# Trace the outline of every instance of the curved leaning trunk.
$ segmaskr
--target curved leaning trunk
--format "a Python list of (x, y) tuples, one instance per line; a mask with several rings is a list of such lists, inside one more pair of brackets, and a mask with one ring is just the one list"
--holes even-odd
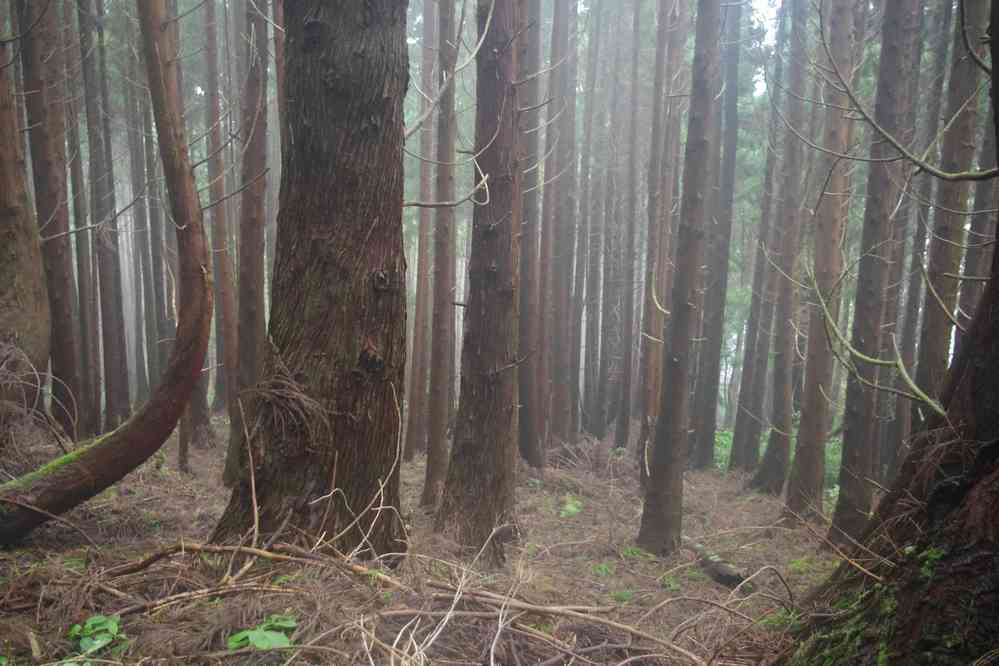
[(158, 131), (160, 150), (174, 218), (188, 222), (176, 226), (179, 254), (179, 310), (175, 345), (161, 382), (146, 405), (116, 430), (82, 445), (75, 450), (20, 478), (0, 486), (0, 544), (9, 544), (23, 538), (35, 527), (91, 498), (118, 481), (153, 455), (171, 434), (200, 375), (208, 344), (212, 313), (211, 272), (202, 224), (202, 217), (181, 120), (175, 60), (161, 65), (159, 54), (176, 52), (176, 35), (169, 30), (161, 30), (165, 15), (162, 1), (151, 1), (139, 4), (148, 73)]

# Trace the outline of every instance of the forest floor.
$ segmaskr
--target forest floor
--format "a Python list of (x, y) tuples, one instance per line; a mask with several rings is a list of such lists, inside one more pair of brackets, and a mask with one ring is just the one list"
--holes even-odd
[[(786, 642), (807, 591), (835, 567), (837, 558), (821, 546), (821, 528), (780, 526), (781, 501), (744, 490), (745, 478), (714, 471), (686, 473), (683, 532), (699, 545), (659, 559), (634, 546), (642, 505), (632, 455), (612, 456), (607, 445), (591, 441), (580, 444), (541, 477), (521, 473), (516, 504), (523, 538), (508, 550), (504, 567), (488, 567), (432, 531), (432, 514), (418, 507), (424, 460), (418, 459), (402, 468), (403, 515), (410, 533), (409, 556), (393, 570), (273, 546), (249, 561), (245, 572), (231, 553), (201, 550), (230, 495), (220, 482), (224, 446), (192, 450), (192, 476), (177, 472), (174, 439), (153, 460), (93, 501), (40, 530), (18, 549), (0, 552), (0, 665), (45, 663), (418, 664), (594, 664), (755, 664)], [(710, 551), (752, 579), (736, 591), (715, 581), (696, 551)]]

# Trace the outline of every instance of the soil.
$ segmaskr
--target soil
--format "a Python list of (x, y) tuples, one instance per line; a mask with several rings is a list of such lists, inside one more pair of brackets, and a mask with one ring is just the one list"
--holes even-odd
[[(822, 527), (782, 525), (780, 500), (744, 490), (747, 478), (718, 471), (688, 472), (685, 479), (684, 534), (752, 579), (737, 591), (713, 581), (696, 552), (684, 548), (668, 558), (657, 558), (634, 546), (642, 504), (632, 455), (612, 455), (608, 444), (588, 441), (561, 453), (541, 477), (524, 467), (517, 490), (519, 541), (506, 547), (506, 564), (493, 568), (432, 531), (432, 514), (418, 508), (424, 459), (402, 466), (403, 515), (410, 534), (409, 554), (392, 568), (266, 543), (260, 556), (201, 550), (230, 495), (220, 482), (225, 448), (191, 449), (192, 476), (177, 472), (175, 437), (152, 461), (95, 500), (41, 529), (16, 550), (0, 551), (0, 664), (60, 663), (403, 664), (588, 664), (758, 663), (786, 643), (808, 590), (825, 578), (838, 561), (821, 543)], [(120, 639), (78, 661), (64, 661), (81, 654), (80, 638), (68, 636), (72, 626), (96, 615), (120, 615)], [(269, 627), (294, 647), (263, 650), (230, 646), (229, 639), (242, 630), (259, 627), (275, 615), (290, 616), (295, 626)], [(141, 560), (172, 547), (173, 551), (152, 563)], [(224, 442), (225, 425), (219, 421), (217, 442)]]

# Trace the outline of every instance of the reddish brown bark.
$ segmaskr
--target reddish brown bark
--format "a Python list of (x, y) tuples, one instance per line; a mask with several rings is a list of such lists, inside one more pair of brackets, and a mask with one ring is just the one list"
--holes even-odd
[[(472, 251), (469, 260), (469, 289), (465, 308), (459, 412), (453, 451), (436, 524), (437, 529), (454, 535), (459, 543), (477, 550), (487, 543), (494, 528), (512, 519), (518, 435), (517, 385), (519, 244), (522, 198), (517, 117), (518, 37), (523, 27), (516, 0), (495, 0), (491, 22), (486, 12), (478, 12), (479, 31), (484, 41), (477, 57), (476, 153), (483, 173), (491, 179), (490, 202), (473, 210)], [(501, 539), (496, 539), (493, 552), (497, 559), (502, 558)]]
[[(159, 54), (176, 52), (176, 44), (169, 41), (169, 31), (161, 30), (165, 15), (162, 0), (150, 0), (139, 5), (150, 84), (159, 129), (160, 151), (174, 216), (187, 222), (178, 228), (180, 313), (174, 351), (161, 383), (149, 401), (118, 429), (77, 448), (71, 453), (23, 477), (0, 486), (0, 496), (18, 501), (17, 505), (5, 503), (0, 508), (0, 543), (7, 544), (20, 540), (38, 525), (92, 497), (119, 480), (155, 453), (173, 430), (201, 369), (209, 341), (212, 310), (209, 257), (201, 222), (201, 213), (184, 135), (176, 83), (176, 58), (159, 62)], [(38, 507), (43, 513), (27, 507)]]
[[(788, 484), (787, 509), (797, 516), (821, 515), (823, 511), (824, 452), (828, 428), (830, 400), (834, 394), (832, 388), (833, 360), (825, 330), (827, 316), (838, 322), (839, 302), (837, 286), (843, 268), (841, 254), (837, 250), (843, 233), (849, 202), (847, 165), (832, 159), (824, 159), (820, 173), (827, 176), (818, 206), (814, 214), (814, 283), (809, 297), (814, 300), (809, 309), (808, 340), (802, 407), (794, 460)], [(828, 42), (829, 64), (847, 73), (851, 60), (851, 41), (854, 19), (852, 0), (832, 0), (825, 21), (824, 37)], [(849, 123), (842, 108), (847, 104), (846, 96), (836, 84), (826, 81), (823, 98), (832, 105), (826, 109), (822, 145), (841, 154), (847, 152)]]
[(242, 466), (244, 426), (242, 416), (246, 407), (240, 408), (243, 395), (259, 381), (267, 351), (265, 343), (266, 329), (264, 306), (264, 239), (265, 227), (267, 100), (266, 90), (267, 70), (269, 56), (266, 43), (267, 29), (266, 17), (251, 3), (246, 6), (246, 25), (247, 29), (246, 56), (249, 66), (242, 101), (240, 132), (243, 150), (241, 173), (242, 191), (240, 209), (238, 299), (238, 397), (232, 420), (224, 477), (227, 486), (233, 484)]
[[(264, 378), (244, 402), (250, 440), (239, 443), (249, 451), (213, 540), (237, 540), (258, 523), (261, 536), (307, 534), (310, 542), (321, 535), (341, 552), (375, 556), (404, 550), (403, 531), (398, 512), (401, 420), (405, 358), (405, 264), (402, 229), (403, 104), (408, 77), (404, 2), (376, 0), (362, 13), (345, 4), (287, 3), (286, 94), (290, 141), (286, 149), (280, 192), (273, 290), (268, 335), (274, 350), (266, 359)], [(353, 64), (331, 78), (328, 63), (349, 61)]]
[[(884, 142), (875, 140), (871, 147), (867, 186), (867, 199), (864, 214), (851, 339), (851, 346), (858, 352), (869, 357), (878, 357), (881, 347), (883, 302), (885, 298), (887, 265), (890, 260), (890, 220), (899, 192), (895, 184), (902, 180), (898, 163), (884, 161), (898, 154)], [(840, 488), (829, 539), (840, 544), (850, 543), (858, 537), (866, 524), (872, 501), (870, 477), (874, 472), (874, 453), (877, 446), (876, 429), (876, 393), (870, 386), (878, 383), (877, 367), (859, 360), (848, 375), (843, 430), (842, 462), (839, 477)], [(874, 119), (884, 131), (896, 135), (902, 124), (904, 86), (897, 73), (910, 67), (909, 57), (916, 32), (918, 2), (906, 0), (888, 5), (884, 14)]]
[(78, 367), (79, 357), (78, 338), (73, 321), (75, 289), (69, 233), (69, 214), (66, 178), (65, 127), (64, 110), (60, 102), (63, 94), (62, 79), (64, 75), (62, 45), (59, 35), (58, 5), (47, 6), (18, 0), (17, 5), (21, 37), (20, 46), (31, 154), (37, 218), (43, 238), (42, 249), (51, 318), (52, 413), (68, 436), (75, 439), (78, 413), (76, 399), (82, 388)]
[(684, 165), (684, 182), (677, 250), (676, 271), (673, 286), (673, 310), (670, 324), (664, 332), (664, 353), (665, 363), (661, 406), (637, 543), (651, 552), (668, 554), (680, 545), (683, 489), (682, 482), (687, 459), (686, 434), (690, 395), (683, 387), (688, 386), (691, 376), (693, 338), (696, 332), (697, 317), (694, 309), (705, 242), (705, 228), (708, 223), (705, 190), (710, 170), (710, 142), (712, 119), (712, 100), (719, 79), (721, 11), (720, 0), (699, 0), (696, 21), (694, 60)]

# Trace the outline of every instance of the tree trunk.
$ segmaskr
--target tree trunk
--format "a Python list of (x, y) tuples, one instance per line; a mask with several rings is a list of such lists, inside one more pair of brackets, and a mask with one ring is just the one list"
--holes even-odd
[[(944, 274), (959, 274), (967, 201), (970, 184), (966, 181), (945, 181), (938, 184), (932, 231), (929, 242), (926, 271), (927, 281), (923, 306), (923, 321), (919, 342), (915, 382), (931, 396), (938, 396), (943, 385), (950, 358), (952, 326), (951, 320), (957, 301), (957, 281)], [(975, 151), (975, 132), (978, 105), (973, 98), (977, 87), (979, 67), (968, 55), (962, 35), (962, 23), (957, 21), (952, 36), (952, 61), (947, 93), (947, 117), (955, 119), (944, 129), (940, 164), (945, 171), (954, 172), (971, 168)], [(969, 31), (979, 29), (985, 22), (986, 0), (968, 0), (964, 9)], [(914, 431), (922, 430), (923, 412), (916, 404), (912, 414)], [(971, 44), (977, 43), (977, 33), (968, 37)]]
[[(61, 80), (64, 74), (57, 5), (46, 6), (19, 0), (17, 4), (27, 117), (30, 133), (30, 147), (37, 219), (43, 237), (42, 250), (51, 319), (52, 412), (55, 418), (69, 438), (76, 438), (79, 412), (76, 400), (82, 388), (78, 367), (79, 359), (78, 337), (73, 322), (75, 288), (72, 263), (66, 173), (64, 109), (60, 102), (63, 91)], [(44, 364), (37, 368), (44, 371)]]
[[(907, 663), (983, 663), (995, 652), (996, 597), (999, 593), (995, 561), (998, 537), (994, 518), (999, 494), (999, 468), (995, 448), (999, 430), (994, 410), (999, 378), (996, 340), (999, 335), (999, 284), (993, 255), (991, 277), (963, 345), (949, 371), (940, 395), (945, 414), (934, 413), (918, 436), (893, 485), (867, 527), (860, 555), (877, 584), (858, 572), (853, 562), (844, 562), (812, 598), (824, 605), (841, 611), (808, 620), (796, 637), (794, 650), (783, 655), (782, 663), (830, 662), (860, 664)], [(992, 2), (991, 25), (999, 24), (999, 2)], [(991, 44), (993, 62), (999, 61), (999, 45)], [(992, 79), (993, 106), (997, 91), (994, 73)]]
[[(407, 417), (405, 459), (411, 461), (416, 453), (427, 451), (428, 376), (430, 369), (429, 328), (432, 290), (431, 277), (431, 256), (432, 228), (431, 209), (422, 207), (419, 212), (419, 219), (416, 284), (416, 299), (411, 368), (412, 375), (407, 391), (409, 407)], [(428, 0), (424, 0), (421, 71), (421, 86), (424, 91), (433, 91), (433, 67), (436, 43), (436, 16), (433, 3)], [(424, 122), (420, 132), (420, 155), (425, 158), (419, 162), (420, 180), (420, 198), (426, 202), (432, 199), (432, 171), (430, 157), (433, 153), (434, 140), (432, 123)], [(424, 98), (420, 111), (425, 112), (429, 107), (429, 101)]]
[(629, 440), (632, 406), (631, 395), (633, 358), (636, 274), (636, 229), (638, 222), (636, 216), (637, 190), (639, 182), (637, 171), (638, 163), (638, 111), (640, 103), (639, 66), (641, 41), (642, 0), (634, 0), (632, 32), (631, 85), (630, 116), (628, 132), (628, 186), (624, 216), (625, 233), (623, 257), (623, 327), (622, 388), (615, 433), (615, 448), (626, 448)]
[[(794, 460), (788, 485), (787, 507), (789, 512), (802, 517), (823, 514), (824, 456), (829, 417), (829, 404), (832, 397), (833, 359), (825, 331), (828, 317), (834, 326), (838, 320), (839, 300), (837, 286), (843, 267), (839, 248), (847, 215), (849, 202), (847, 165), (832, 159), (824, 159), (822, 174), (828, 173), (814, 217), (814, 280), (810, 295), (815, 301), (809, 309), (808, 342), (801, 415)], [(829, 66), (848, 73), (851, 60), (851, 41), (854, 19), (852, 0), (831, 0), (825, 22), (825, 38), (829, 42)], [(831, 105), (826, 110), (822, 146), (844, 154), (848, 148), (848, 121), (842, 108), (847, 104), (846, 96), (837, 84), (827, 80), (822, 98)]]
[[(766, 422), (764, 404), (772, 339), (774, 311), (776, 306), (779, 273), (770, 266), (771, 254), (780, 255), (779, 245), (781, 236), (780, 227), (773, 223), (775, 200), (780, 208), (783, 203), (777, 192), (781, 175), (778, 171), (784, 158), (779, 149), (779, 115), (771, 110), (769, 117), (767, 156), (763, 186), (760, 219), (753, 270), (750, 307), (746, 325), (738, 396), (733, 406), (734, 416), (732, 449), (728, 465), (729, 470), (742, 469), (747, 471), (755, 469), (759, 459), (760, 434)], [(778, 11), (778, 30), (775, 49), (776, 63), (773, 76), (777, 85), (771, 94), (773, 106), (781, 103), (780, 86), (784, 84), (785, 42), (787, 38), (786, 16), (790, 3), (783, 1)]]
[(616, 401), (612, 401), (620, 384), (620, 369), (619, 360), (622, 327), (621, 296), (621, 238), (618, 211), (617, 183), (619, 176), (619, 158), (618, 142), (624, 106), (619, 104), (620, 78), (617, 74), (623, 67), (622, 57), (621, 14), (617, 12), (612, 30), (614, 37), (614, 51), (613, 64), (609, 72), (611, 83), (607, 97), (606, 124), (608, 128), (608, 135), (604, 187), (604, 208), (603, 243), (600, 354), (600, 364), (597, 386), (596, 408), (593, 415), (595, 427), (593, 434), (601, 440), (607, 435), (608, 416), (616, 413)]
[(241, 170), (242, 188), (238, 271), (238, 390), (237, 405), (233, 412), (224, 476), (226, 485), (231, 487), (241, 475), (241, 470), (246, 466), (244, 446), (246, 402), (246, 393), (261, 380), (267, 351), (264, 296), (265, 210), (267, 149), (266, 142), (267, 135), (266, 90), (268, 55), (266, 43), (267, 27), (266, 17), (251, 3), (246, 5), (246, 23), (248, 34), (246, 48), (248, 71), (242, 98), (242, 116), (240, 133), (243, 141), (243, 160)]
[[(235, 413), (238, 408), (236, 401), (238, 383), (238, 322), (236, 318), (232, 260), (229, 249), (229, 220), (225, 202), (211, 206), (210, 210), (213, 251), (213, 267), (215, 274), (215, 293), (218, 306), (215, 322), (219, 353), (217, 362), (222, 366), (217, 375), (216, 390), (223, 395), (230, 420), (238, 417)], [(209, 196), (212, 204), (221, 201), (225, 196), (223, 128), (221, 110), (221, 85), (218, 66), (217, 22), (215, 0), (208, 0), (205, 5), (207, 94), (206, 121), (208, 125), (208, 162)]]
[[(68, 454), (27, 475), (0, 486), (0, 496), (13, 502), (0, 502), (0, 544), (10, 544), (23, 538), (35, 527), (93, 497), (125, 476), (155, 453), (173, 430), (202, 367), (210, 336), (212, 309), (210, 266), (197, 195), (181, 119), (180, 102), (176, 84), (176, 58), (159, 62), (160, 53), (177, 53), (176, 43), (170, 43), (170, 32), (162, 29), (166, 17), (162, 1), (150, 0), (139, 5), (149, 81), (155, 107), (162, 160), (174, 216), (187, 222), (176, 227), (180, 253), (179, 274), (180, 311), (174, 350), (162, 382), (154, 392), (150, 400), (119, 428), (78, 447)], [(0, 88), (6, 88), (0, 72)]]
[[(421, 506), (435, 506), (440, 498), (447, 473), (448, 457), (448, 428), (451, 400), (451, 368), (454, 363), (452, 340), (455, 296), (453, 227), (455, 223), (454, 209), (448, 206), (435, 209), (434, 224), (433, 305), (431, 321), (432, 332), (431, 337), (427, 459), (424, 485), (420, 502)], [(448, 85), (439, 102), (437, 121), (436, 172), (435, 195), (437, 201), (445, 202), (455, 200), (453, 166), (456, 136), (455, 115), (455, 85)], [(456, 60), (454, 4), (449, 2), (438, 3), (438, 86), (447, 85), (447, 76), (454, 72)]]
[[(6, 438), (4, 426), (16, 415), (13, 410), (33, 410), (39, 407), (43, 382), (41, 378), (48, 361), (50, 350), (51, 318), (38, 227), (29, 203), (26, 175), (26, 165), (22, 149), (16, 100), (12, 84), (10, 67), (1, 67), (0, 72), (0, 199), (0, 299), (0, 447)], [(13, 48), (6, 43), (0, 43), (0, 60), (5, 63), (13, 62)], [(3, 520), (9, 508), (0, 503), (0, 543), (3, 537)]]
[[(258, 523), (260, 535), (274, 535), (289, 526), (308, 535), (326, 535), (326, 542), (346, 553), (357, 551), (373, 556), (405, 549), (398, 507), (403, 367), (405, 363), (405, 266), (402, 231), (402, 107), (408, 75), (405, 36), (406, 3), (381, 0), (368, 4), (368, 12), (357, 12), (345, 5), (286, 3), (286, 95), (290, 142), (284, 153), (269, 334), (274, 352), (268, 354), (263, 381), (245, 402), (248, 457), (212, 540), (237, 540)], [(351, 59), (352, 67), (329, 77), (328, 64), (360, 52), (367, 57)]]
[(652, 553), (668, 553), (674, 551), (680, 544), (682, 515), (683, 479), (687, 456), (686, 437), (690, 395), (687, 389), (691, 375), (692, 348), (697, 319), (693, 305), (699, 285), (708, 213), (704, 192), (710, 175), (712, 107), (719, 80), (721, 12), (720, 0), (698, 0), (692, 82), (684, 166), (684, 181), (673, 293), (673, 310), (670, 324), (663, 333), (665, 363), (661, 405), (638, 539), (638, 543)]
[(713, 240), (709, 260), (710, 286), (705, 299), (704, 323), (705, 339), (701, 354), (700, 376), (702, 383), (697, 408), (700, 413), (692, 464), (694, 468), (703, 469), (713, 466), (721, 369), (722, 346), (725, 340), (725, 312), (728, 284), (729, 258), (734, 210), (735, 178), (739, 125), (738, 108), (742, 10), (741, 4), (736, 4), (726, 9), (725, 23), (726, 27), (724, 107), (724, 153), (721, 165), (718, 216), (716, 224), (708, 224)]
[(522, 458), (535, 469), (542, 469), (545, 461), (541, 438), (541, 426), (539, 419), (543, 413), (538, 403), (540, 395), (538, 382), (540, 320), (539, 285), (540, 209), (539, 205), (540, 167), (541, 160), (539, 135), (542, 116), (538, 107), (542, 102), (540, 95), (541, 41), (541, 0), (526, 0), (527, 24), (524, 37), (519, 41), (522, 51), (520, 58), (521, 80), (526, 81), (521, 87), (521, 105), (528, 110), (518, 113), (521, 136), (523, 168), (523, 208), (521, 253), (519, 339), (521, 364), (518, 369), (520, 410), (519, 417), (519, 447)]
[[(851, 346), (859, 353), (869, 357), (877, 357), (881, 350), (882, 320), (886, 295), (886, 266), (891, 259), (890, 220), (900, 189), (894, 184), (902, 180), (898, 163), (885, 161), (898, 155), (885, 141), (876, 138), (871, 145), (868, 175), (851, 339)], [(861, 359), (851, 359), (853, 367), (847, 367), (848, 373), (843, 432), (842, 460), (839, 475), (840, 488), (829, 537), (835, 543), (846, 545), (858, 537), (866, 524), (872, 501), (870, 477), (874, 474), (874, 454), (877, 447), (876, 427), (876, 392), (871, 386), (878, 383), (878, 367)], [(906, 0), (887, 5), (882, 25), (882, 40), (875, 105), (875, 120), (886, 133), (896, 135), (901, 129), (905, 89), (897, 74), (911, 67), (912, 41), (917, 33), (918, 6), (915, 0)]]
[[(773, 231), (774, 246), (779, 245), (773, 279), (777, 286), (777, 299), (773, 324), (773, 350), (771, 424), (767, 447), (760, 465), (750, 483), (751, 488), (775, 495), (782, 493), (790, 461), (790, 443), (793, 425), (793, 365), (796, 331), (794, 320), (797, 307), (797, 288), (793, 280), (799, 247), (801, 206), (803, 147), (791, 128), (802, 128), (805, 117), (804, 98), (805, 82), (804, 63), (808, 49), (806, 4), (804, 0), (790, 0), (790, 46), (788, 56), (788, 92), (785, 105), (788, 127), (784, 133), (784, 150), (777, 221)], [(746, 439), (747, 452), (754, 450), (753, 441)]]
[[(95, 252), (99, 269), (101, 333), (103, 346), (104, 394), (108, 428), (114, 428), (127, 417), (129, 410), (128, 378), (124, 344), (125, 334), (115, 205), (113, 164), (110, 160), (110, 134), (107, 128), (110, 112), (107, 106), (108, 96), (101, 91), (106, 85), (106, 68), (103, 63), (104, 35), (102, 23), (98, 17), (103, 15), (103, 0), (96, 0), (98, 12), (94, 14), (92, 0), (80, 0), (77, 4), (79, 21), (80, 47), (84, 83), (90, 167), (91, 207), (91, 223), (100, 225), (94, 238)], [(94, 43), (94, 31), (98, 42)]]
[[(453, 535), (459, 543), (476, 551), (489, 542), (493, 529), (513, 518), (518, 426), (517, 389), (519, 246), (522, 196), (517, 117), (518, 38), (525, 24), (520, 17), (516, 0), (494, 0), (490, 22), (487, 0), (481, 0), (477, 11), (479, 31), (484, 43), (476, 58), (477, 70), (475, 150), (482, 172), (491, 182), (489, 203), (473, 209), (472, 251), (469, 260), (469, 290), (465, 300), (460, 399), (455, 441), (436, 525), (437, 529)], [(493, 541), (495, 559), (502, 559), (502, 538)]]

